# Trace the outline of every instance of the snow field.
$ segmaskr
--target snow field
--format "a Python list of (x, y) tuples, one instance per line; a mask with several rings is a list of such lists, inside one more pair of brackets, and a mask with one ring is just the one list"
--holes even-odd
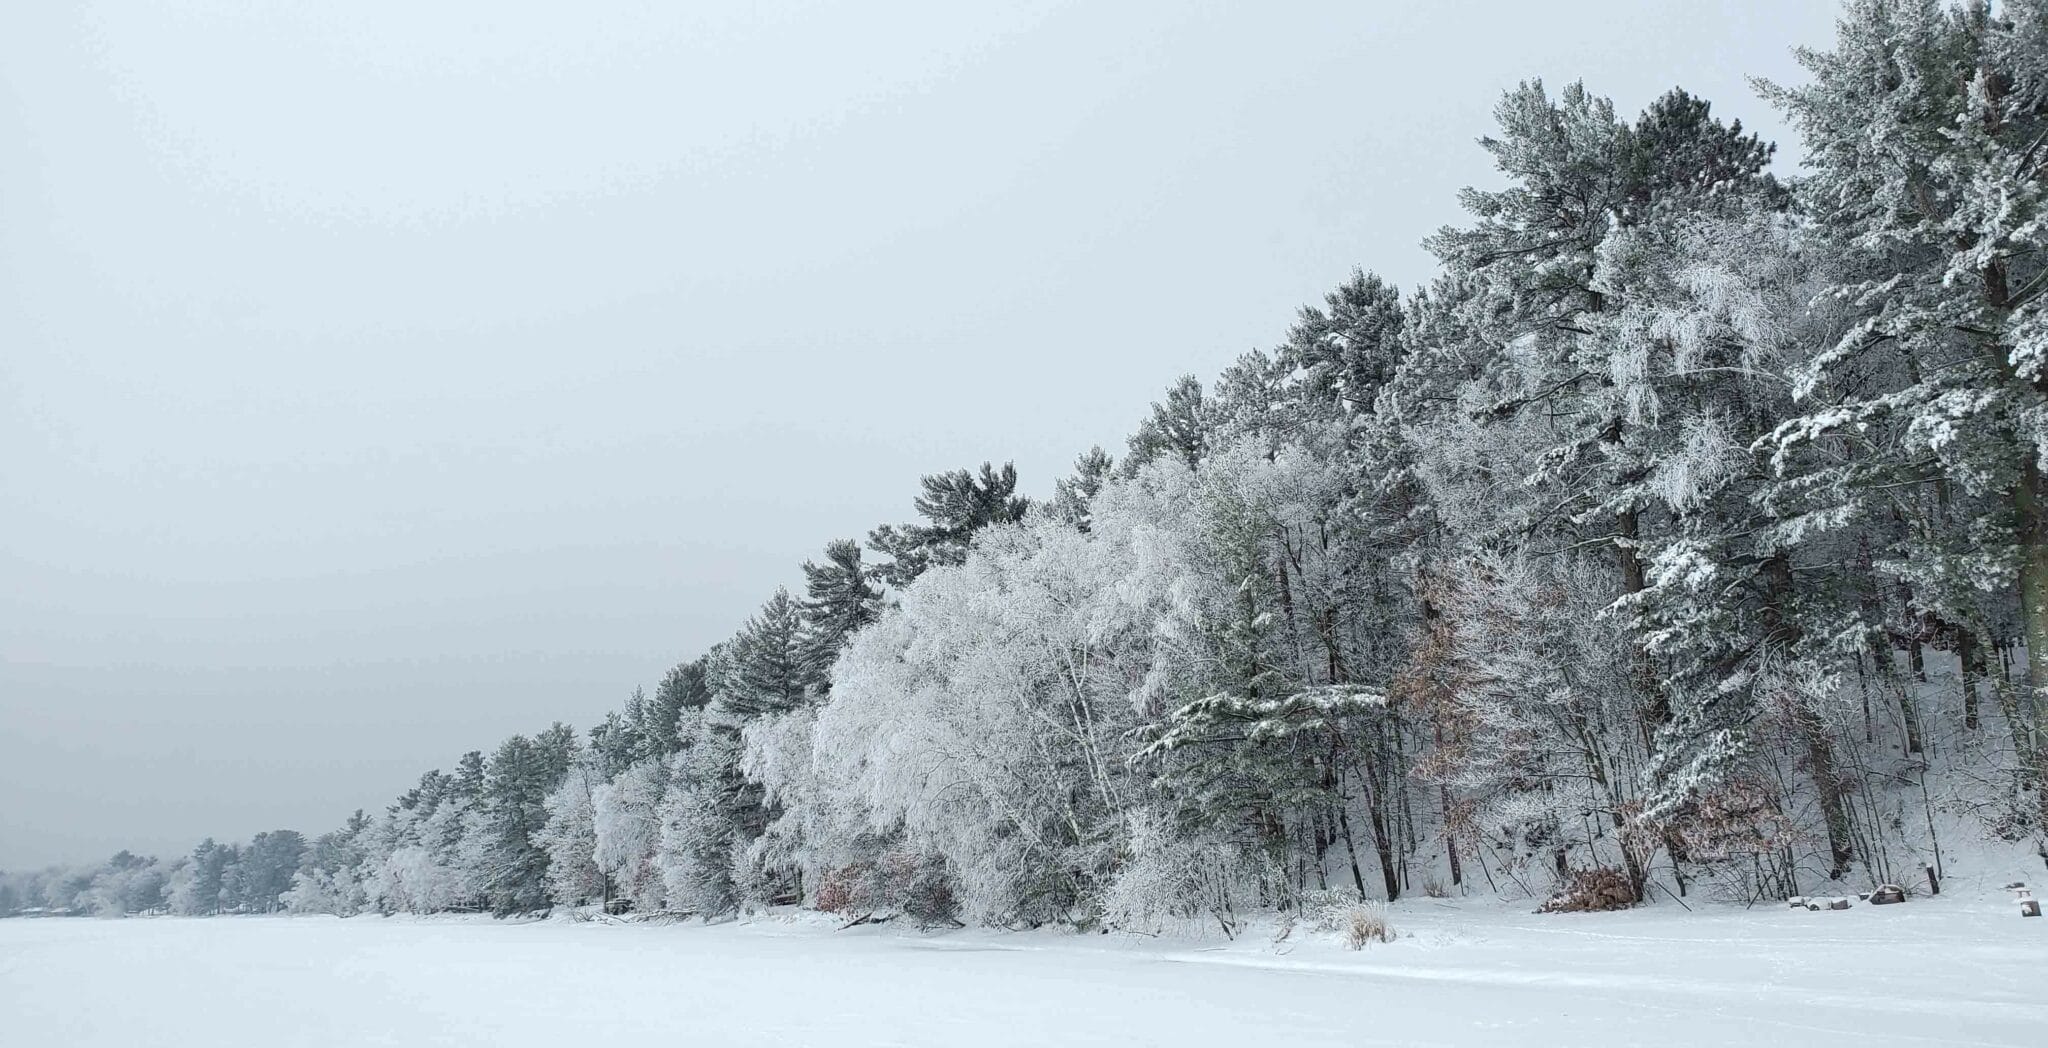
[(1230, 942), (1060, 933), (916, 932), (887, 925), (844, 930), (812, 916), (696, 927), (360, 917), (0, 921), (0, 1043), (13, 1048), (184, 1046), (494, 1045), (516, 1048), (594, 1044), (890, 1046), (989, 1045), (1467, 1045), (1566, 1044), (2041, 1045), (2048, 1030), (2048, 920), (2024, 921), (1988, 891), (1971, 896), (1823, 913), (1764, 908), (1541, 916), (1488, 904), (1402, 903), (1391, 910), (1400, 940), (1355, 953), (1298, 931), (1276, 944), (1271, 928)]

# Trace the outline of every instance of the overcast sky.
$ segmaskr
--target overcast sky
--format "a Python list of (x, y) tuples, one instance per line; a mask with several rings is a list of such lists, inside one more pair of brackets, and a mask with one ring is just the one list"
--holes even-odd
[(0, 27), (0, 866), (97, 859), (122, 846), (166, 854), (280, 825), (323, 832), (359, 806), (376, 811), (425, 769), (560, 718), (581, 727), (729, 631), (828, 540), (908, 517), (919, 474), (1013, 458), (1034, 494), (1094, 442), (1113, 449), (1178, 373), (1210, 377), (1244, 349), (1276, 343), (1295, 310), (1364, 265), (1410, 287), (1431, 272), (1419, 239), (1457, 216), (1455, 189), (1497, 180), (1477, 145), (1499, 93), (1521, 78), (1582, 79), (1629, 114), (1678, 83), (1798, 151), (1744, 77), (1799, 78), (1788, 47), (1828, 42), (1834, 9), (1823, 0), (1525, 3), (979, 4), (181, 3), (5, 5)]

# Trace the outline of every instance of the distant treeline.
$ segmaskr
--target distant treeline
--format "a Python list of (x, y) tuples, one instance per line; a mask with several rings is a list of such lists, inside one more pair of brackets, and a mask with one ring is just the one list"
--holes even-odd
[(55, 867), (23, 872), (0, 872), (0, 916), (33, 915), (82, 915), (115, 916), (158, 913), (197, 915), (274, 912), (284, 908), (283, 898), (310, 854), (302, 835), (289, 829), (256, 834), (249, 843), (220, 845), (208, 838), (188, 857), (179, 857), (168, 863), (122, 850), (97, 867)]

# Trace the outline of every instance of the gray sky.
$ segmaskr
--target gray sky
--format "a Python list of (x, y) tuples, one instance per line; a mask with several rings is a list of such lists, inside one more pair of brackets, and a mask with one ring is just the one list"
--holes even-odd
[(123, 845), (164, 854), (281, 825), (323, 832), (359, 805), (376, 811), (421, 771), (560, 718), (584, 728), (666, 667), (725, 635), (828, 540), (907, 517), (920, 473), (1012, 458), (1035, 494), (1092, 442), (1116, 451), (1146, 406), (1180, 372), (1210, 377), (1241, 351), (1277, 342), (1294, 312), (1363, 264), (1409, 287), (1431, 272), (1418, 240), (1457, 215), (1455, 189), (1496, 179), (1478, 147), (1499, 93), (1521, 78), (1582, 79), (1629, 115), (1677, 83), (1797, 150), (1743, 77), (1798, 78), (1788, 47), (1829, 41), (1831, 2), (1049, 4), (989, 5), (185, 3), (15, 3), (0, 10), (0, 866), (100, 858)]

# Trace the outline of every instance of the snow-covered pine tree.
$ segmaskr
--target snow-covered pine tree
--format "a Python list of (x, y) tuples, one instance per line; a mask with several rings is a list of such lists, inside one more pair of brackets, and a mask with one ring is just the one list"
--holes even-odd
[(501, 915), (545, 909), (550, 902), (547, 887), (548, 853), (536, 839), (547, 823), (546, 799), (568, 773), (580, 753), (581, 745), (573, 729), (558, 723), (530, 738), (518, 734), (504, 741), (486, 765), (482, 811), (488, 831), (482, 882), (492, 911)]
[(1126, 473), (1163, 456), (1174, 456), (1192, 468), (1200, 462), (1207, 449), (1208, 437), (1213, 425), (1202, 385), (1194, 375), (1183, 375), (1168, 391), (1165, 401), (1153, 404), (1149, 415), (1129, 439), (1129, 452), (1122, 463)]
[(820, 695), (830, 691), (830, 667), (851, 634), (879, 618), (882, 596), (869, 582), (859, 545), (851, 540), (837, 540), (826, 545), (824, 564), (807, 561), (802, 565), (806, 578), (806, 598), (801, 602), (802, 634), (800, 643), (803, 674), (808, 687)]
[[(2016, 591), (2030, 687), (2048, 682), (2048, 487), (2042, 469), (2048, 429), (2048, 225), (2045, 220), (2042, 141), (2048, 136), (2048, 6), (2038, 1), (1951, 4), (1930, 0), (1849, 0), (1832, 49), (1800, 52), (1811, 81), (1800, 87), (1761, 86), (1802, 130), (1813, 174), (1800, 187), (1800, 202), (1841, 242), (1847, 272), (1832, 293), (1856, 312), (1858, 322), (1804, 368), (1794, 389), (1804, 413), (1781, 424), (1770, 443), (1778, 455), (1849, 429), (1879, 431), (1868, 461), (1818, 474), (1848, 515), (1885, 503), (1893, 487), (1917, 486), (1943, 501), (1951, 491), (1986, 499), (1991, 508), (1961, 541), (1923, 558), (1908, 550), (1892, 573), (1910, 577), (1922, 591), (1917, 598), (1961, 618), (1980, 617), (1963, 627), (1978, 633), (2000, 616), (1956, 595)], [(2014, 705), (2014, 745), (2041, 785), (2039, 702)], [(1875, 360), (1892, 364), (1895, 383), (1856, 381)], [(2036, 801), (2035, 827), (2048, 807), (2045, 792)]]
[(803, 607), (785, 590), (780, 588), (725, 646), (720, 675), (714, 686), (713, 703), (738, 720), (791, 710), (806, 702), (812, 672)]
[(1046, 509), (1051, 515), (1087, 532), (1092, 516), (1091, 505), (1094, 497), (1114, 471), (1116, 461), (1097, 444), (1075, 459), (1073, 474), (1055, 481), (1055, 494)]
[(686, 710), (701, 709), (710, 702), (711, 694), (706, 682), (704, 658), (700, 657), (672, 667), (664, 676), (651, 700), (646, 706), (645, 721), (639, 733), (642, 749), (639, 757), (664, 757), (674, 752), (681, 744), (678, 732), (679, 722)]
[(548, 896), (554, 904), (574, 907), (594, 902), (610, 904), (611, 880), (595, 858), (597, 845), (594, 794), (605, 786), (603, 754), (588, 750), (569, 767), (567, 774), (543, 799), (546, 820), (533, 836), (534, 844), (547, 855), (545, 879)]
[(1355, 269), (1350, 279), (1326, 295), (1323, 306), (1303, 305), (1278, 354), (1279, 360), (1297, 375), (1306, 395), (1342, 405), (1347, 411), (1371, 413), (1380, 391), (1392, 377), (1403, 356), (1404, 307), (1398, 290), (1374, 274)]
[(929, 567), (955, 565), (963, 561), (973, 534), (988, 526), (1022, 520), (1030, 507), (1029, 500), (1015, 493), (1018, 478), (1013, 464), (1007, 463), (999, 470), (985, 461), (978, 475), (964, 469), (923, 477), (915, 507), (928, 523), (878, 526), (869, 533), (868, 548), (890, 559), (867, 568), (872, 578), (892, 587), (903, 588)]

